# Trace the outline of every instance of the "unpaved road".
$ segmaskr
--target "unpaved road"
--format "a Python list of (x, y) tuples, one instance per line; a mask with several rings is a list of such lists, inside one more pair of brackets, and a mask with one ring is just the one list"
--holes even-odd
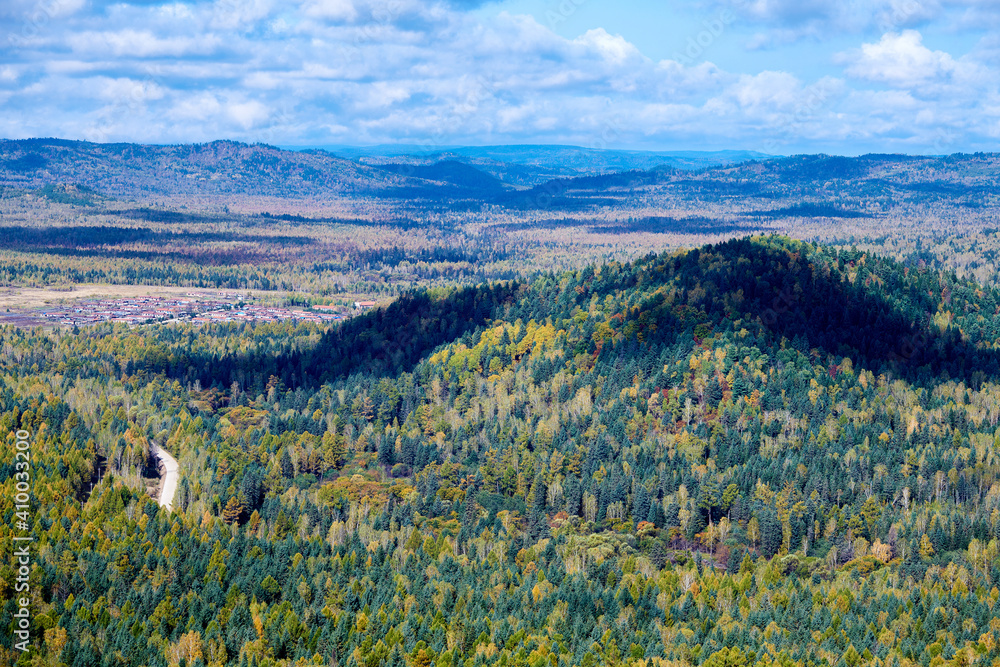
[(169, 511), (172, 509), (174, 498), (177, 490), (179, 477), (179, 467), (177, 461), (165, 450), (154, 443), (151, 443), (151, 449), (154, 455), (158, 457), (162, 462), (164, 466), (165, 472), (163, 480), (163, 485), (158, 503)]

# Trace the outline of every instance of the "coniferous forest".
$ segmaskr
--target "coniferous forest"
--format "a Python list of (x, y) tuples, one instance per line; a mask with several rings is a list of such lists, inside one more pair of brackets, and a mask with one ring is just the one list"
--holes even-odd
[[(816, 245), (779, 236), (754, 236), (615, 262), (473, 285), (411, 289), (390, 304), (329, 328), (293, 323), (139, 326), (104, 324), (77, 330), (0, 327), (0, 433), (7, 441), (0, 458), (0, 591), (3, 664), (168, 667), (332, 665), (358, 667), (848, 665), (959, 665), (1000, 663), (1000, 290), (938, 269), (845, 247)], [(31, 435), (31, 652), (13, 651), (19, 604), (16, 564), (17, 433)], [(165, 510), (140, 487), (152, 472), (154, 444), (172, 452), (182, 470), (172, 512)]]

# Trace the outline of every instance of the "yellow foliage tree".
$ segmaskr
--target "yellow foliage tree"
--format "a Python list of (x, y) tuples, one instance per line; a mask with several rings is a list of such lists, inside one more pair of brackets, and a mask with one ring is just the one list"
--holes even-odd
[(922, 535), (919, 546), (919, 551), (922, 558), (927, 559), (934, 555), (935, 551), (931, 542), (926, 533)]
[(169, 663), (172, 667), (180, 664), (181, 660), (185, 660), (187, 664), (191, 664), (204, 657), (202, 640), (200, 634), (195, 631), (191, 631), (180, 636), (177, 642), (169, 645), (166, 652), (166, 656)]

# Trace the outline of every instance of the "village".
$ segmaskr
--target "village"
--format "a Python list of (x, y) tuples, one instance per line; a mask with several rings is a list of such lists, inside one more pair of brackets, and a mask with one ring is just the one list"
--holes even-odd
[(44, 309), (40, 314), (47, 319), (66, 326), (80, 326), (104, 322), (112, 322), (136, 325), (158, 322), (182, 321), (197, 324), (236, 322), (278, 322), (285, 321), (327, 323), (340, 320), (373, 307), (376, 303), (367, 301), (354, 302), (354, 307), (331, 305), (317, 305), (309, 309), (282, 307), (250, 303), (252, 297), (248, 295), (224, 293), (191, 292), (181, 297), (144, 296), (85, 300), (68, 305)]

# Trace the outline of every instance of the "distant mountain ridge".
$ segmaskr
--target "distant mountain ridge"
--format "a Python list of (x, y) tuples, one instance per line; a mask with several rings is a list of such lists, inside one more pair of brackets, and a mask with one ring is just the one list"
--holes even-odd
[[(976, 153), (945, 156), (920, 156), (873, 154), (851, 157), (823, 155), (798, 155), (710, 168), (694, 172), (660, 168), (554, 180), (520, 195), (523, 200), (547, 191), (568, 199), (625, 198), (654, 190), (685, 200), (723, 202), (742, 208), (749, 206), (763, 207), (741, 211), (752, 216), (831, 218), (874, 217), (894, 206), (946, 202), (963, 208), (990, 210), (996, 207), (996, 192), (1000, 185), (1000, 153)], [(772, 204), (786, 204), (772, 210)]]
[(666, 167), (683, 170), (694, 170), (774, 157), (763, 153), (739, 150), (707, 151), (650, 151), (603, 149), (556, 145), (466, 146), (421, 147), (417, 145), (381, 145), (366, 147), (342, 146), (327, 146), (322, 148), (334, 154), (369, 164), (403, 159), (414, 164), (428, 164), (443, 160), (455, 160), (465, 162), (510, 183), (521, 185), (536, 185), (552, 178), (581, 176)]
[(876, 215), (896, 204), (946, 200), (968, 209), (993, 208), (1000, 183), (1000, 155), (979, 153), (944, 156), (868, 155), (853, 157), (810, 155), (735, 161), (749, 152), (675, 154), (675, 160), (734, 160), (726, 164), (690, 170), (663, 163), (639, 167), (665, 158), (664, 154), (621, 151), (601, 151), (559, 146), (527, 146), (456, 148), (436, 155), (394, 157), (374, 154), (351, 160), (320, 149), (293, 151), (266, 145), (223, 141), (186, 145), (99, 144), (58, 139), (0, 140), (0, 193), (32, 192), (65, 203), (83, 203), (102, 197), (117, 197), (145, 201), (154, 196), (219, 198), (256, 196), (312, 202), (378, 200), (452, 206), (457, 210), (473, 210), (484, 204), (517, 209), (579, 210), (628, 204), (640, 192), (679, 201), (739, 203), (740, 212), (757, 216), (852, 217)]
[[(0, 140), (0, 185), (32, 190), (56, 183), (78, 183), (113, 196), (134, 196), (138, 194), (197, 195), (233, 195), (246, 194), (283, 197), (313, 197), (322, 198), (390, 192), (395, 188), (410, 189), (429, 186), (427, 179), (402, 174), (336, 157), (324, 151), (287, 151), (272, 146), (225, 141), (185, 145), (100, 144), (56, 139), (32, 139), (28, 140)], [(452, 186), (440, 194), (455, 196), (463, 195)]]
[(343, 149), (340, 156), (323, 149), (288, 150), (264, 144), (245, 144), (228, 140), (182, 145), (105, 144), (50, 138), (0, 141), (0, 185), (31, 190), (55, 184), (80, 184), (110, 196), (161, 195), (252, 195), (321, 198), (360, 195), (423, 198), (488, 198), (514, 186), (533, 187), (557, 178), (600, 175), (638, 169), (667, 168), (685, 169), (731, 164), (765, 155), (744, 151), (722, 151), (713, 153), (681, 152), (606, 151), (568, 146), (522, 146), (458, 147), (434, 154), (419, 152), (418, 147), (374, 147), (370, 149)]

